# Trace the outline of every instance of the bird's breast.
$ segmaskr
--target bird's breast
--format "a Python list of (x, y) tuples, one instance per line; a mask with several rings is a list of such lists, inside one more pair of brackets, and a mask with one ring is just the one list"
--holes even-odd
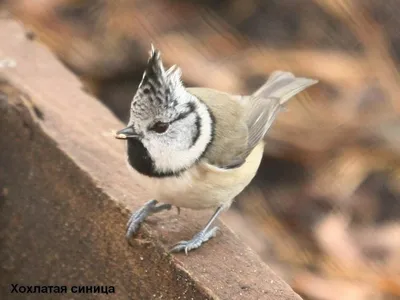
[(201, 162), (177, 176), (162, 177), (136, 176), (139, 184), (148, 190), (152, 197), (160, 202), (167, 203), (184, 208), (199, 209), (215, 208), (222, 205), (228, 208), (234, 199), (250, 182), (254, 176), (260, 164), (263, 153), (263, 143), (260, 143), (251, 153), (247, 158), (245, 163), (241, 167), (227, 170), (220, 169), (205, 162)]

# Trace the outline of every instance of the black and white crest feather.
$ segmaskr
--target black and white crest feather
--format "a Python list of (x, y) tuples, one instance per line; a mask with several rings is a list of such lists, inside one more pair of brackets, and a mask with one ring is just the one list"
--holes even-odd
[[(175, 65), (165, 71), (161, 58), (160, 51), (156, 49), (152, 46), (148, 63), (138, 90), (132, 102), (132, 108), (140, 109), (142, 106), (143, 110), (149, 109), (149, 104), (154, 104), (151, 106), (155, 106), (159, 109), (164, 109), (167, 107), (173, 107), (179, 105), (179, 96), (184, 93), (184, 87), (181, 80), (181, 70)], [(143, 103), (143, 99), (151, 103)], [(139, 114), (138, 117), (145, 117)]]

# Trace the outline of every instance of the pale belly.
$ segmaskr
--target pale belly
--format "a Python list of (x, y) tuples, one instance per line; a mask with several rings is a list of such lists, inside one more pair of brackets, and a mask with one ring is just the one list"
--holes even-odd
[(259, 166), (263, 152), (263, 144), (259, 144), (251, 153), (244, 164), (240, 168), (227, 170), (222, 170), (205, 163), (201, 163), (190, 169), (178, 177), (152, 178), (137, 174), (135, 177), (139, 184), (147, 189), (153, 198), (161, 202), (184, 208), (199, 209), (215, 208), (222, 206), (228, 209), (233, 200), (250, 182), (253, 178)]

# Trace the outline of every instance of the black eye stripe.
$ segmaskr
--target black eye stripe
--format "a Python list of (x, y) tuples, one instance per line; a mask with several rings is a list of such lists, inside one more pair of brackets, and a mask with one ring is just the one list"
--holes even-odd
[[(195, 111), (195, 105), (191, 103), (189, 103), (188, 106), (189, 110), (185, 112), (181, 113), (174, 119), (168, 123), (166, 123), (170, 125), (172, 124), (187, 117)], [(163, 123), (159, 121), (155, 122), (155, 123), (148, 127), (150, 131), (157, 123)]]
[(189, 112), (182, 113), (178, 115), (175, 119), (170, 122), (171, 124), (178, 121), (183, 119), (189, 116), (192, 112), (193, 111), (187, 111)]
[(169, 123), (171, 124), (177, 121), (181, 120), (185, 118), (194, 112), (196, 107), (195, 106), (193, 103), (188, 103), (189, 109), (188, 107), (188, 111), (181, 113), (173, 120)]

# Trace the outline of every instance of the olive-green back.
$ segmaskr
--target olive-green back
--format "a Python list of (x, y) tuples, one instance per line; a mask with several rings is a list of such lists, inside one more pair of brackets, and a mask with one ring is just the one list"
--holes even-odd
[(243, 162), (236, 159), (247, 149), (248, 143), (248, 129), (245, 120), (245, 108), (237, 99), (226, 93), (206, 88), (188, 88), (187, 91), (194, 95), (206, 104), (214, 117), (214, 137), (212, 142), (204, 156), (211, 164), (221, 167), (230, 167)]

